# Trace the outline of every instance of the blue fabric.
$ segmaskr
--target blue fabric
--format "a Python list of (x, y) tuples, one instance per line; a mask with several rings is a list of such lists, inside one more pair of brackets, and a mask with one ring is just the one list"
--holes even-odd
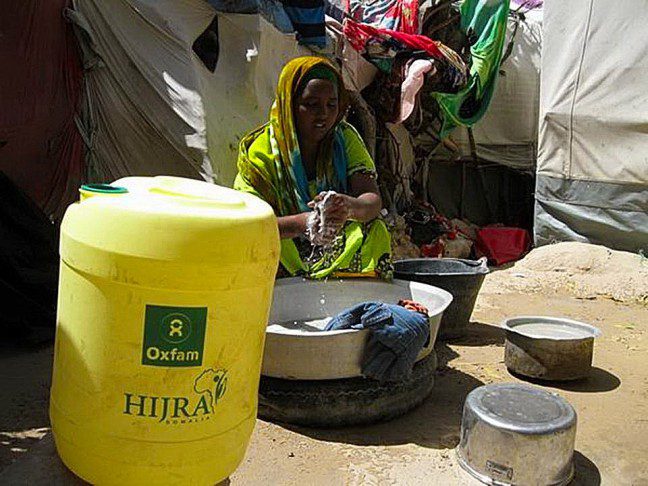
[(260, 13), (282, 33), (293, 33), (295, 30), (291, 21), (282, 4), (277, 0), (260, 0), (259, 8)]
[(308, 181), (303, 163), (302, 163), (300, 154), (294, 154), (292, 162), (292, 170), (295, 176), (295, 180), (297, 188), (297, 191), (300, 197), (299, 205), (302, 212), (308, 210), (307, 204), (311, 199), (309, 192)]
[[(347, 172), (348, 168), (348, 161), (345, 141), (342, 129), (338, 125), (335, 129), (333, 144), (333, 161), (335, 180), (331, 181), (323, 181), (317, 188), (317, 193), (329, 190), (333, 190), (337, 192), (346, 193), (348, 188)], [(300, 208), (304, 211), (310, 210), (306, 204), (313, 199), (310, 195), (309, 184), (303, 164), (300, 155), (293, 158), (292, 167), (297, 185), (297, 191), (301, 199), (300, 204)]]
[(325, 16), (325, 8), (323, 4), (321, 6), (314, 8), (303, 8), (291, 6), (284, 6), (285, 10), (291, 19), (293, 23), (304, 24), (321, 24)]
[(297, 33), (297, 39), (300, 44), (322, 47), (325, 47), (327, 43), (325, 23), (325, 0), (282, 0), (284, 9), (291, 21), (294, 28)]
[(258, 12), (259, 3), (258, 0), (206, 0), (216, 11), (230, 13), (242, 13), (249, 14)]
[[(347, 185), (347, 176), (348, 164), (346, 148), (344, 137), (342, 130), (338, 126), (335, 133), (333, 152), (333, 163), (337, 180), (336, 182), (340, 185), (336, 191), (346, 193), (348, 188)], [(323, 187), (321, 190), (325, 190)]]
[(409, 378), (419, 353), (429, 338), (430, 332), (428, 317), (400, 306), (376, 302), (364, 302), (340, 313), (329, 322), (325, 330), (352, 329), (369, 329), (371, 333), (363, 361), (362, 372), (364, 376), (383, 382), (399, 381)]

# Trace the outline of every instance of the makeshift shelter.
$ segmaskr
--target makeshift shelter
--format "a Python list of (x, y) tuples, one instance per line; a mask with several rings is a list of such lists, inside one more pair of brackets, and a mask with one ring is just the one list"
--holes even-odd
[(205, 0), (165, 1), (153, 2), (126, 0), (115, 2), (58, 0), (44, 3), (29, 0), (6, 6), (0, 19), (0, 60), (3, 67), (0, 85), (0, 183), (4, 195), (0, 215), (2, 232), (0, 290), (16, 304), (0, 326), (27, 336), (41, 335), (33, 326), (53, 327), (58, 267), (57, 226), (68, 205), (78, 198), (78, 187), (85, 182), (107, 182), (129, 175), (178, 175), (230, 185), (235, 177), (238, 136), (265, 121), (280, 68), (288, 59), (311, 51), (297, 44), (294, 34), (283, 34), (258, 15), (218, 14)]
[[(90, 180), (109, 181), (128, 175), (173, 175), (204, 179), (229, 186), (235, 177), (238, 140), (241, 135), (263, 122), (271, 102), (278, 73), (285, 62), (305, 50), (296, 43), (294, 35), (280, 33), (259, 15), (219, 14), (204, 0), (143, 2), (135, 0), (115, 2), (90, 1), (74, 2), (74, 9), (67, 14), (76, 25), (83, 51), (85, 89), (81, 128), (87, 147), (88, 176)], [(209, 67), (195, 52), (194, 43), (209, 28), (213, 29), (215, 38)]]
[[(13, 238), (5, 238), (3, 287), (31, 303), (36, 265), (47, 271), (38, 281), (47, 283), (43, 323), (52, 317), (56, 279), (56, 225), (62, 217), (67, 206), (77, 198), (77, 188), (84, 182), (107, 182), (129, 175), (178, 175), (230, 185), (235, 177), (238, 142), (242, 134), (266, 121), (279, 72), (288, 59), (313, 52), (297, 42), (312, 26), (297, 35), (278, 25), (282, 3), (261, 2), (263, 15), (254, 12), (256, 1), (247, 2), (242, 14), (218, 12), (213, 8), (238, 11), (241, 3), (195, 0), (149, 2), (141, 0), (123, 0), (116, 2), (61, 0), (46, 3), (29, 1), (5, 10), (0, 23), (0, 31), (6, 41), (0, 51), (5, 68), (0, 83), (3, 110), (0, 119), (0, 170), (8, 176), (2, 181), (13, 195), (2, 216)], [(348, 45), (341, 26), (327, 18), (330, 43), (323, 53), (341, 60), (346, 85), (354, 91), (354, 109), (370, 111), (359, 93), (371, 81), (377, 70)], [(368, 125), (362, 127), (370, 152), (376, 151), (376, 130)], [(42, 258), (13, 258), (19, 240), (23, 256), (42, 253)], [(393, 129), (399, 136), (408, 137), (402, 125)], [(31, 229), (19, 222), (34, 221)], [(402, 167), (410, 161), (399, 161), (395, 167)]]
[[(57, 144), (63, 154), (44, 168), (56, 174), (42, 184), (36, 184), (25, 169), (29, 164), (13, 164), (22, 168), (9, 176), (25, 189), (27, 179), (32, 186), (65, 193), (44, 202), (42, 195), (28, 191), (41, 208), (58, 220), (75, 195), (75, 190), (82, 181), (105, 182), (129, 175), (165, 174), (192, 177), (229, 185), (235, 176), (238, 140), (242, 134), (265, 121), (279, 71), (287, 59), (312, 52), (297, 43), (295, 34), (286, 34), (259, 14), (216, 13), (213, 7), (232, 7), (234, 3), (198, 0), (146, 2), (135, 0), (108, 2), (90, 1), (57, 2), (46, 10), (34, 4), (30, 8), (39, 14), (36, 19), (44, 19), (43, 12), (57, 13), (56, 32), (66, 40), (65, 51), (52, 42), (37, 52), (51, 51), (50, 60), (42, 59), (41, 67), (61, 66), (51, 62), (64, 54), (69, 66), (53, 71), (68, 73), (66, 102), (57, 104), (65, 108), (65, 145)], [(332, 41), (326, 53), (343, 61), (342, 69), (349, 87), (360, 90), (359, 84), (369, 82), (375, 73), (368, 69), (368, 63), (349, 47), (343, 35), (329, 22), (328, 34)], [(22, 25), (21, 32), (28, 32), (37, 26), (23, 25), (29, 17), (23, 10), (22, 24), (16, 17), (11, 25)], [(201, 45), (211, 47), (207, 60), (200, 57), (197, 47), (203, 37), (208, 40)], [(372, 153), (375, 133), (363, 130)], [(246, 2), (244, 12), (251, 12), (254, 2)], [(79, 49), (75, 45), (71, 27), (76, 31)], [(267, 15), (269, 2), (261, 2)], [(363, 104), (359, 96), (355, 96), (356, 105)], [(81, 52), (82, 67), (79, 62), (77, 49)], [(52, 95), (62, 92), (52, 88)], [(7, 126), (20, 124), (12, 121)]]
[[(288, 59), (313, 52), (297, 42), (297, 36), (277, 27), (278, 15), (264, 16), (253, 12), (255, 1), (246, 2), (246, 13), (215, 12), (214, 6), (237, 3), (199, 0), (172, 1), (121, 0), (117, 2), (59, 0), (45, 4), (29, 1), (5, 11), (0, 22), (0, 32), (7, 40), (0, 49), (6, 67), (0, 81), (3, 111), (0, 115), (0, 170), (36, 204), (16, 206), (37, 213), (37, 206), (50, 220), (59, 221), (81, 182), (104, 182), (130, 175), (180, 175), (230, 185), (235, 177), (239, 137), (266, 121), (280, 70)], [(350, 46), (341, 24), (327, 17), (327, 34), (331, 43), (324, 53), (341, 61), (345, 84), (354, 91), (353, 116), (371, 151), (403, 184), (391, 198), (412, 201), (415, 190), (449, 218), (463, 217), (481, 225), (497, 222), (529, 227), (536, 167), (535, 232), (537, 245), (570, 238), (635, 251), (646, 247), (648, 222), (648, 143), (644, 137), (648, 97), (642, 90), (648, 44), (641, 38), (642, 22), (648, 19), (637, 0), (612, 9), (598, 0), (577, 0), (566, 5), (551, 3), (542, 9), (527, 7), (523, 16), (510, 15), (502, 63), (488, 113), (472, 128), (472, 140), (463, 126), (451, 133), (456, 145), (452, 153), (436, 139), (433, 152), (419, 145), (421, 137), (411, 135), (407, 123), (379, 125), (362, 93), (379, 71)], [(609, 50), (606, 40), (621, 31), (627, 40), (624, 50)], [(265, 15), (272, 2), (261, 2)], [(381, 137), (392, 145), (380, 147)]]
[(648, 17), (645, 1), (631, 0), (612, 4), (601, 0), (573, 0), (569, 2), (550, 2), (545, 5), (541, 84), (539, 144), (536, 193), (535, 238), (538, 245), (564, 240), (589, 242), (629, 251), (648, 250), (648, 93), (646, 89), (646, 74), (648, 70), (648, 40), (645, 34)]
[[(509, 18), (504, 56), (496, 89), (489, 108), (484, 116), (472, 129), (477, 157), (485, 161), (492, 162), (516, 169), (533, 172), (536, 166), (538, 129), (543, 10), (541, 8), (529, 9), (524, 8)], [(471, 154), (470, 140), (466, 128), (458, 128), (452, 135), (453, 140), (458, 144), (462, 155), (467, 156)]]

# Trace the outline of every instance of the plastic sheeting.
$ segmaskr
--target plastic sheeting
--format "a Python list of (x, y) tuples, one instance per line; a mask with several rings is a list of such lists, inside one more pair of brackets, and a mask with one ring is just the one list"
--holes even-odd
[(70, 16), (79, 28), (79, 39), (83, 47), (85, 74), (85, 108), (82, 121), (82, 130), (87, 147), (88, 174), (91, 180), (110, 181), (128, 175), (148, 175), (163, 174), (194, 177), (201, 175), (209, 181), (212, 177), (212, 170), (206, 155), (205, 108), (199, 91), (201, 62), (191, 51), (192, 44), (212, 20), (215, 11), (204, 2), (105, 2), (88, 0), (74, 3), (75, 12)]
[[(544, 44), (542, 56), (542, 86), (540, 104), (539, 152), (537, 173), (535, 238), (538, 245), (562, 240), (588, 241), (623, 250), (636, 251), (648, 248), (648, 120), (648, 95), (646, 89), (646, 74), (648, 70), (648, 39), (645, 34), (645, 27), (648, 23), (648, 12), (644, 0), (630, 0), (613, 4), (601, 0), (574, 0), (570, 2), (548, 2), (544, 8)], [(609, 39), (618, 39), (621, 44), (612, 43)]]
[(209, 77), (207, 95), (209, 138), (209, 153), (214, 167), (219, 167), (221, 184), (231, 185), (236, 175), (236, 161), (238, 154), (238, 144), (243, 135), (269, 120), (269, 111), (275, 96), (277, 82), (283, 66), (292, 58), (312, 54), (308, 48), (298, 45), (294, 34), (282, 34), (260, 15), (239, 15), (219, 16), (219, 24), (222, 56), (213, 76)]
[(258, 15), (218, 14), (220, 52), (215, 71), (211, 73), (192, 50), (192, 44), (217, 15), (209, 4), (201, 0), (162, 1), (126, 0), (111, 2), (87, 0), (75, 3), (75, 11), (69, 15), (77, 26), (84, 54), (85, 80), (85, 107), (80, 125), (87, 145), (86, 155), (90, 179), (97, 181), (107, 181), (130, 175), (175, 175), (212, 180), (229, 186), (235, 177), (238, 142), (242, 135), (266, 121), (280, 69), (287, 60), (305, 52), (296, 44), (294, 35), (280, 33)]
[(81, 69), (74, 34), (62, 15), (67, 0), (51, 0), (47, 2), (27, 0), (19, 2), (4, 2), (0, 16), (0, 123), (0, 168), (50, 219), (60, 218), (68, 203), (74, 199), (83, 173), (82, 141), (75, 126), (74, 119), (78, 103), (81, 79)]
[[(538, 9), (525, 14), (525, 20), (520, 21), (513, 41), (511, 54), (501, 65), (499, 79), (488, 110), (485, 115), (473, 128), (477, 156), (484, 160), (523, 170), (533, 170), (536, 164), (539, 106), (540, 74), (542, 39), (542, 10)], [(451, 135), (459, 147), (462, 155), (468, 156), (471, 152), (467, 130), (459, 126)], [(506, 48), (515, 30), (516, 20), (509, 18), (507, 29)]]

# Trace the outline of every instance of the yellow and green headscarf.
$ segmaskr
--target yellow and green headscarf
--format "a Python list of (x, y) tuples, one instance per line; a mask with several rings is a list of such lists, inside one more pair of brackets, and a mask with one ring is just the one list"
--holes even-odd
[(272, 206), (279, 217), (309, 210), (307, 204), (312, 198), (312, 191), (302, 162), (293, 115), (294, 101), (311, 79), (327, 79), (333, 82), (338, 90), (339, 114), (333, 129), (321, 144), (316, 166), (315, 192), (332, 189), (345, 193), (347, 189), (347, 159), (341, 125), (348, 103), (348, 98), (339, 72), (329, 60), (320, 57), (308, 56), (294, 59), (287, 63), (280, 74), (275, 100), (270, 112), (270, 121), (242, 139), (239, 149), (238, 169), (239, 173), (234, 187), (242, 189), (243, 185), (251, 186), (258, 195)]

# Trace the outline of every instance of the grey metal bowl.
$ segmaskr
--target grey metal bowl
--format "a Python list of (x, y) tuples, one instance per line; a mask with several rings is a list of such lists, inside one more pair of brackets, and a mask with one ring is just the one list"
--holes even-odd
[(566, 381), (585, 377), (590, 373), (593, 355), (594, 339), (601, 334), (600, 330), (593, 326), (581, 322), (563, 318), (536, 316), (524, 316), (505, 320), (502, 327), (506, 330), (505, 363), (509, 370), (524, 376), (544, 380)]
[(477, 388), (469, 394), (464, 405), (460, 443), (457, 449), (458, 462), (467, 472), (485, 484), (498, 485), (563, 485), (569, 483), (574, 475), (573, 461), (577, 416), (572, 406), (561, 397), (538, 388), (522, 384), (492, 384)]

